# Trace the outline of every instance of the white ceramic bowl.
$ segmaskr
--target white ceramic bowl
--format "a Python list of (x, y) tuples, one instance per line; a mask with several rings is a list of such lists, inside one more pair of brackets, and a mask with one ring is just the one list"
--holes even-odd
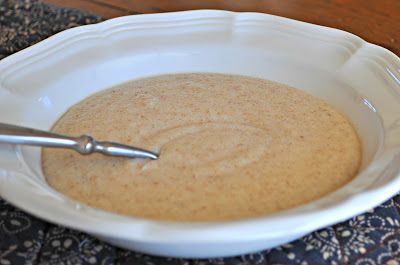
[(213, 72), (239, 74), (270, 79), (302, 89), (327, 101), (343, 112), (352, 120), (362, 140), (364, 158), (361, 172), (351, 183), (326, 197), (307, 205), (273, 215), (253, 219), (227, 222), (193, 223), (163, 222), (126, 217), (90, 208), (69, 199), (51, 189), (46, 183), (40, 168), (40, 148), (0, 145), (0, 195), (13, 204), (42, 219), (90, 233), (116, 245), (156, 255), (184, 257), (207, 257), (235, 255), (268, 248), (290, 241), (317, 229), (349, 218), (379, 204), (400, 190), (400, 60), (392, 53), (382, 48), (368, 43), (349, 33), (274, 16), (254, 13), (237, 13), (221, 11), (191, 11), (186, 12), (131, 16), (113, 19), (99, 24), (80, 27), (65, 31), (0, 61), (0, 121), (43, 129), (48, 129), (67, 108), (92, 93), (131, 79), (158, 74), (182, 72)]

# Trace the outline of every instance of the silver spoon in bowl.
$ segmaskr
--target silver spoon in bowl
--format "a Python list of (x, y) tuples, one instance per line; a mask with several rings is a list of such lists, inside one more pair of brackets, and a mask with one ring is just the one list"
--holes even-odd
[(77, 137), (72, 137), (35, 129), (23, 127), (2, 123), (0, 123), (0, 143), (6, 143), (26, 145), (46, 147), (63, 148), (71, 149), (76, 151), (83, 155), (91, 154), (95, 152), (110, 156), (115, 156), (133, 158), (141, 158), (154, 160), (158, 159), (158, 154), (142, 149), (117, 143), (105, 141), (97, 141), (90, 136), (84, 135)]

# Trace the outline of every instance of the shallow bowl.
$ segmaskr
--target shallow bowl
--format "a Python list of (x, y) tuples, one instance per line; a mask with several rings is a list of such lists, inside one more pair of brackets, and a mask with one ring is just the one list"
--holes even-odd
[(0, 61), (0, 121), (48, 130), (59, 116), (75, 103), (95, 92), (132, 79), (166, 73), (207, 72), (238, 74), (269, 79), (299, 88), (325, 100), (349, 117), (360, 135), (363, 147), (363, 158), (361, 171), (352, 182), (328, 196), (300, 207), (272, 215), (238, 221), (188, 223), (156, 221), (122, 216), (88, 207), (66, 197), (50, 188), (45, 181), (40, 166), (40, 148), (0, 145), (0, 196), (16, 206), (44, 220), (86, 232), (119, 246), (156, 255), (180, 257), (208, 257), (236, 255), (273, 247), (300, 237), (312, 231), (344, 220), (372, 208), (395, 194), (400, 188), (400, 59), (388, 50), (366, 42), (358, 37), (342, 31), (264, 14), (201, 10), (195, 11), (122, 17), (97, 24), (79, 27), (62, 32)]

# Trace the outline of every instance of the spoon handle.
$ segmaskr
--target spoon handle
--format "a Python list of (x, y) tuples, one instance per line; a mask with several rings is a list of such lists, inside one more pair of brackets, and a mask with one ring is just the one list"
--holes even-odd
[(0, 123), (0, 142), (5, 143), (38, 146), (44, 147), (65, 148), (72, 149), (84, 155), (96, 152), (111, 156), (117, 156), (135, 158), (143, 158), (156, 159), (158, 158), (157, 154), (143, 149), (111, 142), (98, 142), (90, 136), (86, 135), (83, 135), (79, 137), (72, 137), (35, 129), (23, 127), (2, 123)]

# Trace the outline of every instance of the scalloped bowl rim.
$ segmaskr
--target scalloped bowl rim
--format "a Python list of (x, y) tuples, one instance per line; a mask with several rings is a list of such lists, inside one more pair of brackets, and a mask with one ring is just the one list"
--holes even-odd
[[(319, 209), (307, 209), (307, 206), (298, 208), (268, 216), (251, 219), (222, 222), (188, 223), (156, 221), (117, 215), (88, 207), (82, 206), (91, 217), (79, 217), (75, 220), (67, 220), (62, 216), (58, 216), (48, 211), (42, 206), (32, 207), (25, 204), (26, 198), (17, 200), (9, 195), (6, 190), (0, 188), (0, 194), (13, 204), (34, 215), (59, 224), (105, 237), (111, 236), (110, 231), (117, 232), (113, 236), (122, 239), (153, 243), (205, 243), (209, 242), (216, 243), (243, 242), (247, 240), (253, 240), (267, 238), (277, 238), (287, 233), (302, 234), (339, 222), (361, 213), (381, 203), (397, 193), (400, 189), (400, 177), (397, 172), (397, 176), (383, 185), (362, 191), (332, 205)], [(87, 35), (95, 35), (104, 39), (111, 32), (123, 24), (138, 23), (145, 24), (166, 21), (170, 18), (188, 19), (201, 18), (207, 16), (236, 18), (241, 17), (253, 17), (259, 19), (269, 18), (288, 27), (293, 26), (326, 32), (342, 32), (347, 38), (357, 41), (375, 53), (370, 56), (375, 56), (378, 64), (382, 64), (392, 69), (400, 69), (400, 60), (391, 52), (383, 48), (369, 43), (352, 34), (338, 30), (265, 14), (253, 13), (238, 13), (227, 11), (203, 10), (157, 14), (136, 15), (111, 19), (97, 24), (78, 27), (61, 32), (0, 61), (0, 78), (7, 79), (10, 74), (43, 57), (54, 52), (51, 48), (61, 43), (67, 47), (72, 39)], [(398, 145), (391, 153), (390, 158), (386, 157), (387, 161), (395, 159), (400, 155)], [(250, 232), (246, 234), (239, 233), (226, 235), (226, 231), (232, 231), (237, 229)], [(290, 225), (290, 231), (274, 229), (283, 225)], [(105, 218), (95, 223), (89, 221), (96, 217)], [(349, 42), (354, 53), (361, 47), (356, 47)], [(149, 229), (159, 231), (159, 234), (154, 232), (148, 233)], [(58, 193), (58, 196), (64, 200), (69, 200)], [(10, 67), (21, 63), (20, 68)], [(393, 70), (394, 79), (399, 78)], [(205, 237), (203, 229), (208, 230)], [(15, 152), (22, 152), (18, 147)], [(318, 220), (316, 221), (307, 223), (308, 220)], [(117, 225), (119, 232), (114, 231)]]

